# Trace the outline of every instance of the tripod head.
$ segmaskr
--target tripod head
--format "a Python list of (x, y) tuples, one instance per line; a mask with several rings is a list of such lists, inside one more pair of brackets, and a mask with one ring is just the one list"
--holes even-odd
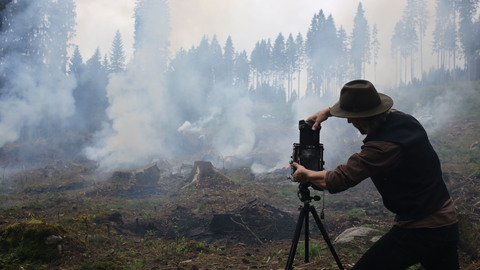
[(321, 200), (321, 197), (317, 195), (313, 196), (313, 198), (310, 194), (310, 192), (309, 188), (311, 185), (310, 183), (306, 183), (304, 184), (299, 184), (297, 195), (300, 200), (301, 201), (305, 203), (310, 203), (312, 200), (317, 201)]

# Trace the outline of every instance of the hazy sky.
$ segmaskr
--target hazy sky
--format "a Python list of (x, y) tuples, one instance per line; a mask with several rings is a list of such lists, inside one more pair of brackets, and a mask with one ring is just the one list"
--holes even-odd
[[(314, 14), (322, 9), (327, 16), (332, 13), (337, 29), (342, 25), (350, 35), (352, 30), (353, 21), (359, 2), (355, 0), (170, 0), (169, 4), (171, 12), (171, 35), (170, 39), (172, 56), (181, 47), (188, 49), (192, 46), (197, 46), (204, 34), (211, 38), (216, 34), (218, 41), (223, 47), (228, 36), (231, 35), (236, 51), (246, 50), (249, 55), (257, 41), (269, 38), (273, 41), (280, 32), (286, 37), (291, 33), (295, 36), (299, 31), (305, 37)], [(135, 0), (76, 0), (77, 8), (77, 34), (73, 43), (79, 45), (84, 60), (88, 59), (98, 46), (104, 55), (110, 50), (112, 41), (116, 30), (120, 30), (128, 58), (132, 51), (134, 14)], [(407, 0), (388, 1), (384, 0), (363, 0), (362, 2), (370, 27), (377, 23), (381, 45), (381, 51), (380, 55), (383, 60), (379, 64), (378, 70), (385, 70), (391, 66), (390, 41), (394, 27), (399, 20)], [(424, 50), (429, 51), (431, 47), (427, 40)], [(435, 0), (429, 0), (431, 7)], [(433, 22), (428, 26), (433, 28)], [(432, 18), (433, 8), (430, 14)]]

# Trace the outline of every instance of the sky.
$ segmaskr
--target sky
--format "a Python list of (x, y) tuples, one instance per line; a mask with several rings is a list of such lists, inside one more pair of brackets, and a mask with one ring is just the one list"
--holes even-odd
[[(249, 55), (256, 42), (265, 39), (274, 40), (280, 32), (286, 37), (291, 33), (295, 36), (299, 32), (305, 37), (313, 16), (322, 9), (327, 16), (331, 14), (338, 30), (341, 25), (350, 35), (353, 27), (353, 20), (356, 13), (359, 1), (355, 0), (181, 0), (170, 0), (169, 4), (171, 13), (171, 24), (170, 49), (172, 57), (181, 48), (188, 49), (199, 44), (204, 35), (211, 39), (215, 34), (220, 44), (224, 46), (227, 37), (231, 36), (236, 51), (246, 50)], [(134, 9), (136, 0), (76, 0), (77, 10), (77, 31), (76, 36), (72, 42), (78, 45), (84, 59), (91, 57), (98, 46), (102, 54), (106, 54), (110, 50), (115, 31), (119, 30), (123, 38), (127, 59), (131, 56), (134, 30)], [(392, 66), (390, 52), (390, 41), (395, 24), (399, 21), (407, 1), (403, 0), (388, 1), (382, 0), (362, 0), (362, 4), (370, 27), (376, 24), (379, 31), (379, 37), (381, 45), (380, 60), (377, 70), (387, 70)], [(377, 76), (386, 84), (391, 79), (389, 75)], [(434, 0), (429, 0), (429, 5), (433, 7)], [(434, 23), (430, 22), (429, 27), (433, 27)], [(430, 18), (433, 12), (431, 7)], [(427, 39), (426, 45), (430, 44)]]

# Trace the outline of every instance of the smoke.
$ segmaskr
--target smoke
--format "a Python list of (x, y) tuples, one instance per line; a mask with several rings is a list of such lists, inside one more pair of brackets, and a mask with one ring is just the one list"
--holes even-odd
[[(0, 63), (0, 82), (1, 86), (0, 95), (0, 146), (14, 142), (22, 136), (32, 137), (36, 133), (40, 133), (53, 127), (61, 127), (64, 123), (74, 112), (74, 101), (71, 93), (76, 85), (75, 79), (66, 76), (63, 70), (66, 62), (66, 42), (71, 34), (68, 29), (72, 21), (64, 17), (65, 13), (60, 12), (62, 7), (54, 5), (48, 0), (41, 0), (32, 2), (26, 1), (10, 2), (2, 13), (3, 20), (0, 44), (2, 56)], [(56, 23), (62, 21), (61, 25)]]
[(426, 129), (427, 133), (432, 134), (441, 129), (446, 125), (451, 118), (456, 112), (459, 107), (461, 100), (461, 96), (453, 91), (449, 90), (441, 96), (436, 96), (431, 100), (427, 101), (424, 105), (419, 102), (416, 103), (414, 111), (412, 113)]
[(474, 96), (473, 90), (475, 86), (469, 83), (459, 84), (453, 89), (447, 85), (443, 86), (435, 86), (418, 89), (401, 89), (392, 94), (396, 103), (394, 107), (405, 112), (412, 114), (424, 127), (428, 134), (432, 135), (442, 130), (455, 119), (455, 115), (461, 115), (466, 101), (466, 97)]
[[(201, 158), (213, 150), (214, 162), (229, 155), (247, 158), (255, 143), (255, 125), (250, 116), (253, 105), (247, 94), (220, 83), (206, 95), (200, 95), (195, 83), (190, 84), (189, 92), (177, 92), (168, 88), (166, 73), (169, 29), (168, 6), (164, 3), (156, 1), (144, 1), (136, 9), (136, 26), (135, 53), (125, 72), (114, 74), (110, 77), (107, 89), (107, 95), (110, 105), (107, 111), (108, 120), (104, 125), (103, 129), (96, 134), (93, 144), (85, 149), (86, 156), (98, 162), (100, 169), (108, 171), (133, 168), (140, 166), (158, 158), (174, 158), (186, 153), (192, 158)], [(193, 123), (189, 121), (185, 111), (189, 109), (194, 111), (198, 120)], [(184, 78), (189, 82), (200, 82), (199, 74), (190, 74)], [(204, 148), (202, 144), (205, 140), (210, 144)]]
[(168, 141), (171, 136), (169, 132), (173, 123), (170, 119), (175, 118), (175, 108), (171, 106), (170, 99), (166, 88), (165, 71), (167, 60), (169, 26), (168, 7), (163, 1), (143, 1), (138, 4), (136, 9), (135, 52), (134, 57), (127, 67), (126, 71), (111, 75), (107, 89), (107, 95), (110, 105), (107, 111), (108, 121), (96, 136), (93, 145), (85, 149), (86, 156), (98, 162), (102, 170), (126, 169), (149, 162), (158, 155), (169, 156), (171, 148)]

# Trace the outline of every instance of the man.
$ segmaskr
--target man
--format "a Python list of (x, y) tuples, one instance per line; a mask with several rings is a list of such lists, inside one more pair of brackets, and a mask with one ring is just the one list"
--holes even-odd
[(293, 176), (295, 181), (301, 183), (310, 182), (334, 194), (354, 186), (367, 178), (371, 178), (382, 197), (385, 207), (396, 214), (394, 225), (388, 232), (367, 251), (352, 269), (381, 269), (386, 270), (403, 269), (420, 262), (425, 269), (459, 269), (457, 249), (458, 235), (458, 227), (455, 207), (443, 180), (439, 159), (431, 145), (424, 129), (414, 117), (391, 109), (393, 105), (392, 99), (386, 95), (377, 92), (373, 84), (365, 80), (355, 80), (344, 85), (341, 91), (339, 102), (330, 108), (326, 108), (309, 117), (305, 121), (314, 121), (313, 130), (331, 116), (344, 118), (366, 136), (360, 152), (352, 155), (345, 164), (340, 165), (331, 171), (312, 171), (296, 163), (293, 164), (297, 169)]

